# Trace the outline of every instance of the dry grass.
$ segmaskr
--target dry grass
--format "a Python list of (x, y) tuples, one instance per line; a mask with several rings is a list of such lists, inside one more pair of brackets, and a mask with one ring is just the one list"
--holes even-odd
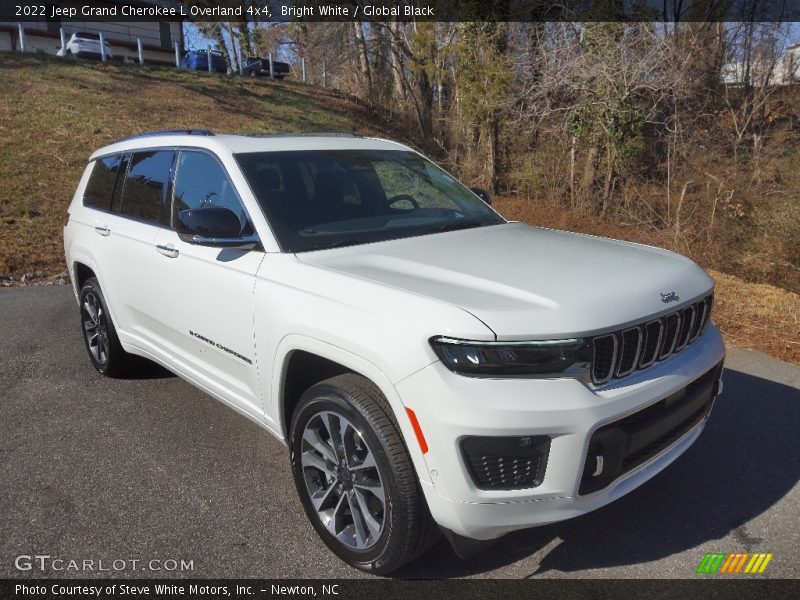
[[(716, 282), (715, 304), (713, 318), (722, 331), (729, 346), (746, 347), (756, 349), (781, 359), (800, 364), (800, 295), (772, 285), (747, 282), (735, 276), (712, 270), (711, 274)], [(670, 246), (668, 237), (660, 238), (651, 231), (632, 224), (612, 222), (588, 215), (576, 213), (563, 209), (518, 198), (496, 198), (494, 205), (506, 218), (518, 220), (541, 226), (610, 237), (666, 247)]]
[(347, 131), (398, 138), (397, 132), (389, 133), (363, 106), (336, 92), (296, 83), (222, 76), (200, 72), (183, 72), (168, 68), (109, 65), (85, 61), (78, 63), (50, 57), (1, 53), (0, 58), (2, 89), (0, 96), (0, 214), (0, 275), (19, 275), (33, 270), (50, 274), (64, 271), (61, 231), (66, 210), (90, 153), (122, 136), (147, 130), (170, 128), (206, 128), (226, 132), (292, 132)]
[(714, 314), (715, 321), (721, 328), (729, 345), (754, 348), (779, 358), (800, 364), (800, 295), (768, 284), (758, 284), (745, 282), (737, 277), (715, 271), (710, 271), (717, 284)]

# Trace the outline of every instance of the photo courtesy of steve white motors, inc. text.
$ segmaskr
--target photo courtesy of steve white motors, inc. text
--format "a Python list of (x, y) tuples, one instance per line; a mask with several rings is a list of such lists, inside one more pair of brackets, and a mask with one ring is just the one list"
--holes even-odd
[(14, 587), (15, 596), (43, 596), (48, 594), (56, 596), (103, 597), (119, 596), (148, 597), (154, 594), (159, 597), (170, 596), (190, 596), (194, 597), (207, 596), (211, 598), (248, 596), (260, 593), (275, 596), (300, 596), (304, 597), (327, 596), (339, 596), (339, 584), (298, 585), (271, 584), (251, 585), (227, 585), (184, 583), (169, 583), (157, 584), (141, 583), (137, 584), (113, 583), (91, 585), (62, 583), (38, 584), (28, 584), (16, 583)]
[(236, 17), (260, 20), (318, 18), (332, 17), (351, 18), (436, 17), (435, 10), (430, 6), (382, 5), (347, 6), (334, 3), (311, 6), (296, 6), (282, 5), (275, 7), (251, 5), (247, 6), (202, 6), (188, 2), (173, 6), (144, 6), (131, 4), (66, 6), (37, 4), (15, 4), (14, 13), (16, 17), (41, 17), (51, 19), (72, 19), (80, 17), (96, 18), (119, 17), (129, 18), (164, 19)]

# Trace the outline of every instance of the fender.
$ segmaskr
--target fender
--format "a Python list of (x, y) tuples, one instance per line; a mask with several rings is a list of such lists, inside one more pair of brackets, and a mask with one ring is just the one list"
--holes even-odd
[[(102, 291), (106, 289), (104, 282), (103, 277), (100, 273), (96, 263), (84, 247), (75, 245), (71, 248), (69, 260), (70, 260), (69, 268), (71, 283), (77, 301), (79, 304), (79, 292), (76, 274), (76, 264), (80, 263), (91, 269), (99, 283)], [(106, 305), (114, 327), (119, 333), (120, 329), (112, 304), (107, 299)]]
[(426, 483), (431, 483), (430, 472), (424, 456), (418, 444), (414, 442), (416, 438), (411, 424), (406, 416), (405, 407), (393, 384), (383, 370), (378, 366), (347, 350), (320, 339), (298, 334), (288, 334), (281, 339), (276, 350), (272, 371), (271, 398), (269, 414), (277, 416), (277, 423), (275, 428), (281, 431), (284, 443), (288, 438), (288, 433), (283, 425), (284, 421), (284, 402), (283, 393), (286, 369), (291, 355), (294, 351), (305, 351), (338, 363), (372, 381), (380, 390), (388, 401), (410, 454), (419, 479)]

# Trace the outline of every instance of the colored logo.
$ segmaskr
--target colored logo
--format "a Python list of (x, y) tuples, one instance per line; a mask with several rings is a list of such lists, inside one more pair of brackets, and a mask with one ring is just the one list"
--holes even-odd
[(695, 572), (706, 574), (710, 573), (733, 574), (757, 574), (764, 573), (773, 556), (773, 553), (706, 553)]

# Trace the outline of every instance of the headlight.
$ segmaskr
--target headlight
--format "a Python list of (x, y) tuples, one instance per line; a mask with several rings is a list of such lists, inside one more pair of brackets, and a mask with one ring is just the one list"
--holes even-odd
[(574, 339), (510, 342), (495, 342), (475, 341), (437, 336), (429, 340), (433, 349), (442, 362), (452, 371), (466, 375), (501, 376), (516, 376), (550, 374), (560, 373), (585, 357), (584, 353), (588, 346), (584, 339)]

